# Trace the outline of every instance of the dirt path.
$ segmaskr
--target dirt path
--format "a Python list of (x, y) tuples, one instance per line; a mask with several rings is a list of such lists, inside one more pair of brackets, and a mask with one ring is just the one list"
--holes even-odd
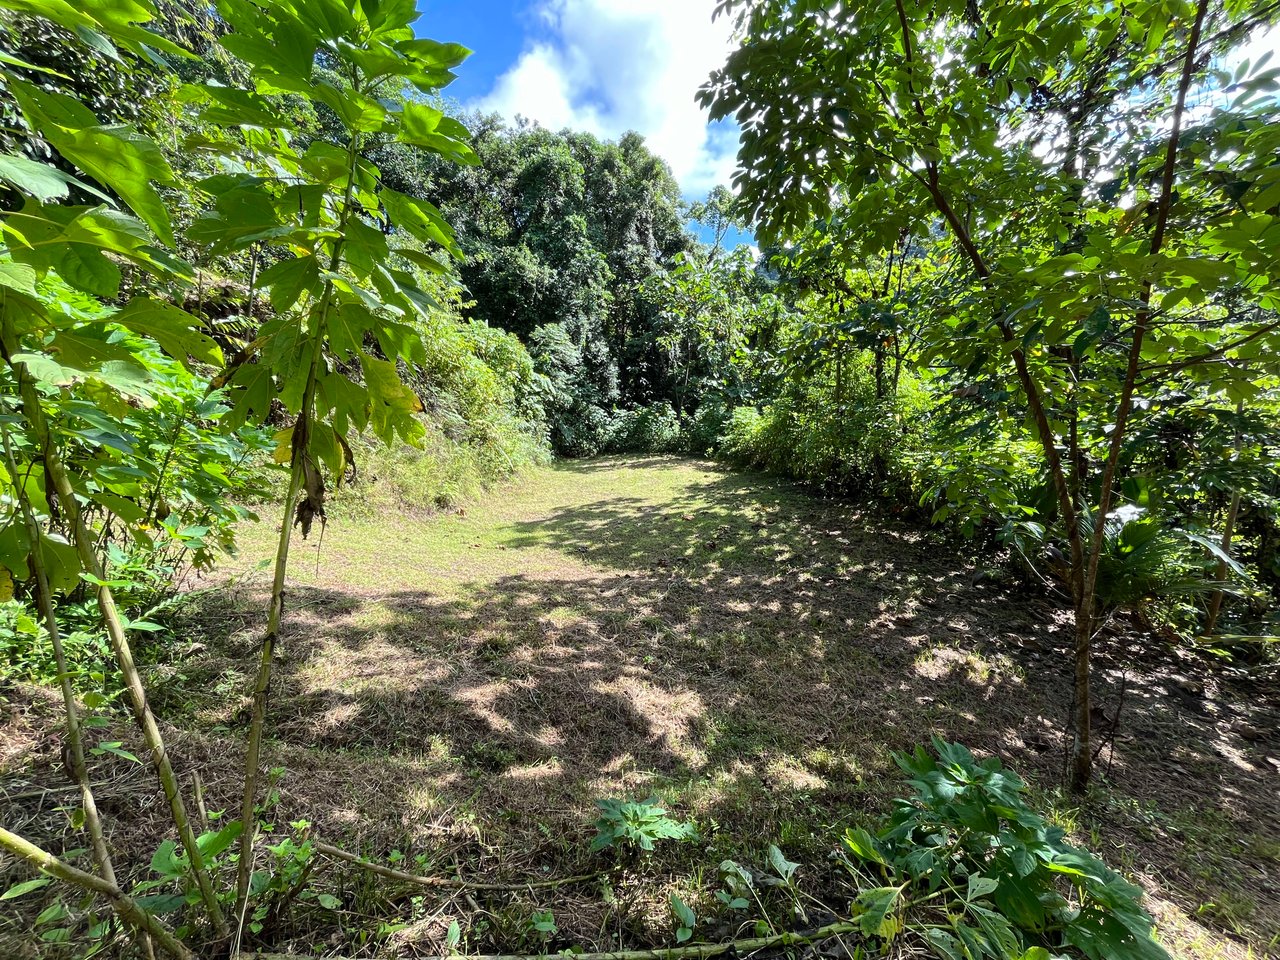
[[(1265, 954), (1280, 927), (1280, 837), (1275, 822), (1275, 744), (1246, 742), (1229, 733), (1230, 697), (1212, 679), (1195, 703), (1160, 674), (1128, 672), (1124, 728), (1104, 787), (1085, 812), (1057, 795), (1066, 709), (1068, 621), (1045, 599), (1008, 593), (957, 558), (957, 549), (770, 479), (685, 460), (655, 457), (596, 460), (547, 467), (455, 515), (334, 520), (322, 538), (296, 550), (288, 623), (271, 706), (269, 762), (287, 770), (279, 782), (281, 821), (304, 816), (328, 836), (382, 855), (394, 848), (421, 856), (424, 869), (461, 864), (473, 875), (525, 876), (587, 868), (595, 798), (655, 793), (706, 828), (704, 844), (661, 854), (654, 866), (652, 943), (668, 937), (667, 890), (698, 898), (724, 857), (757, 863), (771, 841), (820, 875), (839, 834), (904, 790), (890, 754), (940, 734), (1002, 757), (1037, 785), (1039, 801), (1111, 862), (1146, 883), (1164, 935), (1184, 957), (1244, 957), (1243, 943)], [(204, 596), (189, 625), (198, 642), (159, 690), (164, 715), (186, 731), (176, 749), (203, 771), (211, 803), (232, 801), (246, 704), (228, 693), (244, 689), (258, 631), (265, 577), (256, 565), (271, 552), (266, 522), (244, 539), (238, 585)], [(604, 943), (600, 892), (558, 894), (556, 920), (569, 942)], [(1118, 644), (1100, 662), (1100, 700), (1112, 710), (1130, 651)], [(509, 948), (520, 917), (487, 906), (488, 942)], [(441, 936), (447, 913), (411, 935), (426, 953)]]

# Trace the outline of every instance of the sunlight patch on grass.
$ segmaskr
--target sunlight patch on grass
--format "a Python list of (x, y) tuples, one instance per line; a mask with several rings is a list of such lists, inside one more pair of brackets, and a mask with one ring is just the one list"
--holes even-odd
[[(529, 472), (518, 487), (496, 490), (456, 513), (424, 518), (371, 515), (333, 521), (320, 539), (298, 544), (272, 712), (275, 758), (290, 768), (291, 812), (384, 850), (413, 838), (423, 851), (456, 850), (490, 865), (495, 857), (522, 876), (542, 857), (567, 874), (595, 864), (587, 855), (596, 798), (658, 796), (679, 817), (693, 817), (707, 835), (656, 860), (648, 893), (699, 887), (698, 872), (728, 856), (757, 863), (770, 842), (781, 843), (815, 875), (828, 869), (827, 853), (845, 827), (869, 822), (904, 786), (890, 756), (938, 733), (1005, 760), (1034, 782), (1057, 783), (1065, 710), (1056, 674), (1044, 670), (1063, 618), (975, 582), (954, 549), (776, 481), (667, 456), (560, 463)], [(1233, 877), (1211, 856), (1216, 828), (1196, 833), (1185, 862), (1167, 852), (1185, 841), (1163, 822), (1138, 836), (1118, 814), (1093, 837), (1118, 867), (1181, 891), (1161, 925), (1192, 957), (1213, 958), (1223, 930), (1271, 930), (1277, 898), (1260, 894), (1259, 872)], [(210, 650), (182, 669), (207, 689), (186, 690), (181, 722), (218, 710), (226, 724), (240, 707), (213, 693), (254, 650), (258, 621), (219, 621), (215, 603), (209, 616)], [(1112, 770), (1134, 792), (1156, 781), (1159, 765), (1122, 741)], [(271, 530), (246, 529), (241, 558), (221, 572), (250, 571), (272, 552)], [(224, 599), (228, 610), (265, 607), (266, 575), (258, 570)], [(1272, 864), (1277, 843), (1268, 833), (1245, 831), (1233, 860)], [(598, 930), (556, 913), (571, 941), (593, 943)], [(1211, 808), (1243, 805), (1224, 790), (1200, 797)], [(1223, 882), (1196, 875), (1194, 856), (1202, 854)], [(1087, 835), (1092, 824), (1065, 808), (1062, 818)], [(653, 907), (664, 924), (668, 908), (660, 896)]]

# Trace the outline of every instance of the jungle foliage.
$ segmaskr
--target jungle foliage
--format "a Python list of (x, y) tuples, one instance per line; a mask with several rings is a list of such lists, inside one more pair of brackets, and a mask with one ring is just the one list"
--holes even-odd
[[(261, 930), (258, 902), (272, 889), (272, 871), (258, 860), (259, 763), (274, 642), (281, 622), (291, 533), (324, 522), (327, 493), (354, 473), (353, 450), (370, 442), (418, 445), (432, 432), (469, 451), (489, 448), (503, 460), (481, 479), (493, 479), (540, 455), (541, 419), (529, 356), (513, 338), (459, 318), (449, 259), (462, 253), (439, 210), (388, 185), (364, 152), (379, 142), (396, 142), (464, 164), (477, 162), (463, 126), (427, 103), (469, 51), (413, 34), (414, 6), (226, 1), (213, 17), (172, 8), (162, 20), (146, 5), (17, 0), (7, 6), (3, 85), (13, 141), (1, 161), (0, 347), (5, 406), (0, 412), (3, 600), (19, 594), (39, 616), (18, 608), (4, 632), (7, 645), (47, 644), (54, 663), (31, 662), (28, 675), (60, 682), (66, 714), (69, 771), (77, 782), (95, 873), (86, 873), (5, 830), (7, 851), (106, 899), (125, 928), (174, 956), (189, 957), (190, 922), (176, 933), (158, 919), (159, 904), (119, 885), (86, 770), (85, 717), (122, 694), (139, 727), (176, 831), (163, 861), (184, 886), (173, 906), (192, 908), (215, 940), (253, 936)], [(278, 550), (248, 737), (241, 818), (200, 836), (151, 708), (130, 639), (162, 627), (132, 613), (187, 566), (202, 567), (231, 547), (235, 524), (255, 518), (244, 503), (266, 499), (271, 461), (287, 466)], [(83, 630), (105, 634), (113, 662), (109, 668), (88, 657)], [(199, 69), (178, 25), (190, 27), (209, 57)], [(83, 677), (109, 687), (108, 672), (121, 689), (80, 698)]]
[[(274, 786), (259, 769), (295, 527), (305, 538), (331, 509), (443, 507), (546, 456), (626, 451), (715, 453), (880, 503), (986, 541), (1068, 598), (1075, 614), (1072, 786), (1084, 790), (1092, 772), (1092, 649), (1097, 632), (1121, 609), (1160, 619), (1203, 649), (1273, 670), (1280, 477), (1280, 142), (1274, 66), (1231, 61), (1231, 50), (1277, 12), (1234, 0), (1152, 0), (1137, 5), (881, 0), (851, 7), (779, 0), (725, 0), (744, 42), (701, 94), (716, 118), (736, 118), (744, 131), (736, 187), (686, 207), (666, 166), (633, 134), (609, 144), (584, 134), (449, 114), (439, 96), (469, 51), (417, 36), (408, 0), (219, 0), (215, 11), (133, 0), (2, 0), (5, 51), (0, 57), (0, 639), (9, 679), (57, 684), (65, 711), (66, 755), (92, 871), (0, 828), (0, 847), (45, 874), (5, 893), (15, 899), (57, 877), (88, 898), (74, 931), (95, 950), (124, 943), (181, 957), (263, 944), (293, 902), (325, 903), (309, 885), (315, 849), (305, 831), (267, 847)], [(881, 833), (846, 836), (855, 907), (836, 927), (875, 948), (909, 935), (940, 957), (1161, 956), (1133, 888), (1027, 808), (1019, 779), (942, 742), (902, 762), (918, 789)], [(175, 580), (233, 548), (235, 528), (272, 500), (279, 534), (248, 706), (239, 818), (203, 830), (165, 744), (134, 649), (147, 658)], [(84, 757), (122, 744), (87, 745), (84, 733), (120, 704), (135, 719), (173, 830), (141, 885), (114, 865)], [(698, 836), (654, 803), (602, 802), (599, 850)], [(755, 224), (766, 255), (723, 248), (728, 227)], [(698, 917), (673, 895), (678, 941), (692, 938)], [(785, 888), (796, 868), (778, 850), (773, 869)], [(711, 230), (709, 245), (688, 234), (689, 217)], [(543, 941), (557, 929), (548, 913), (533, 924)], [(739, 910), (745, 888), (725, 890), (725, 909)], [(774, 930), (751, 948), (792, 943)]]

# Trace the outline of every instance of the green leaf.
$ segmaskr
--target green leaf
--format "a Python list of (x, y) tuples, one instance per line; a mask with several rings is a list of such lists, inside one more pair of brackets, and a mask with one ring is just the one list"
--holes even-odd
[(153, 872), (165, 877), (179, 876), (184, 872), (181, 864), (175, 855), (176, 847), (175, 841), (166, 840), (159, 845), (150, 862), (150, 867)]
[(770, 845), (767, 852), (770, 864), (774, 870), (782, 879), (790, 881), (801, 864), (787, 860), (779, 848), (775, 845)]
[(242, 834), (242, 823), (238, 819), (228, 823), (218, 831), (205, 833), (197, 837), (197, 847), (205, 859), (216, 857), (230, 846)]
[(99, 743), (97, 747), (90, 750), (91, 754), (99, 756), (105, 754), (115, 755), (132, 762), (140, 764), (141, 762), (138, 757), (129, 751), (122, 748), (121, 741)]
[(968, 878), (968, 885), (966, 895), (966, 899), (971, 901), (988, 895), (996, 890), (999, 886), (998, 881), (975, 874), (970, 874)]
[(874, 838), (863, 828), (852, 828), (847, 830), (843, 839), (845, 844), (855, 856), (862, 860), (883, 865), (887, 865), (885, 860), (877, 848)]
[(203, 110), (201, 117), (204, 122), (224, 126), (255, 126), (267, 129), (289, 130), (293, 126), (276, 112), (270, 102), (265, 98), (248, 91), (215, 83), (207, 83), (185, 87), (180, 92), (180, 98), (189, 102), (200, 99), (213, 102)]
[(681, 926), (690, 930), (696, 926), (696, 916), (692, 908), (675, 893), (670, 893), (669, 900), (671, 910)]
[(157, 144), (126, 127), (98, 125), (95, 116), (68, 95), (44, 91), (17, 79), (9, 78), (9, 85), (29, 121), (63, 157), (113, 191), (143, 220), (166, 245), (173, 247), (174, 238), (166, 206), (152, 185), (152, 181), (167, 183), (173, 180), (172, 172)]
[(73, 178), (52, 166), (32, 160), (20, 155), (0, 155), (0, 179), (14, 187), (42, 201), (63, 199), (69, 194), (69, 184), (75, 182)]
[(312, 96), (333, 110), (346, 128), (350, 130), (365, 132), (373, 132), (381, 129), (386, 120), (387, 110), (380, 102), (348, 88), (342, 88), (326, 80), (313, 85)]
[(315, 255), (307, 255), (283, 260), (263, 271), (259, 278), (260, 285), (269, 289), (272, 307), (278, 312), (283, 313), (290, 309), (298, 300), (305, 291), (313, 289), (318, 282), (319, 276), (319, 266)]
[(893, 912), (902, 892), (903, 887), (880, 887), (861, 891), (855, 901), (855, 914), (862, 932), (867, 936), (873, 936), (889, 942), (902, 930), (902, 922)]
[(5, 900), (15, 899), (29, 893), (48, 885), (52, 882), (52, 878), (43, 877), (21, 882), (9, 888), (2, 894), (0, 894), (0, 901)]
[(9, 261), (0, 261), (0, 285), (16, 291), (35, 296), (36, 290), (37, 272), (28, 265)]
[(465, 127), (439, 110), (423, 103), (409, 101), (404, 103), (400, 117), (400, 130), (397, 136), (398, 140), (428, 149), (454, 162), (470, 165), (479, 164), (479, 159), (465, 140), (468, 134)]
[(281, 5), (272, 6), (270, 17), (257, 5), (243, 0), (219, 0), (217, 9), (233, 30), (219, 38), (218, 43), (232, 54), (254, 67), (256, 76), (297, 93), (306, 93), (314, 62), (318, 39), (313, 31)]
[(389, 188), (384, 187), (379, 196), (392, 222), (423, 242), (438, 244), (455, 256), (460, 258), (462, 254), (456, 243), (453, 232), (439, 211), (433, 204), (407, 196)]
[(35, 921), (35, 926), (39, 926), (60, 920), (68, 916), (68, 912), (65, 906), (60, 902), (55, 902), (44, 909), (37, 917)]
[(974, 960), (973, 956), (968, 952), (963, 944), (947, 931), (937, 927), (928, 927), (922, 933), (923, 938), (941, 960)]
[(118, 296), (121, 280), (120, 268), (99, 250), (84, 244), (67, 244), (61, 249), (56, 271), (65, 280), (76, 288), (105, 299), (110, 299)]
[(181, 909), (186, 905), (187, 899), (185, 895), (177, 893), (161, 893), (145, 895), (137, 898), (137, 902), (144, 910), (154, 915), (162, 915), (174, 912)]
[(41, 534), (41, 555), (50, 587), (53, 591), (65, 593), (77, 586), (81, 569), (79, 555), (75, 547), (68, 542), (61, 534), (50, 532)]
[(338, 910), (341, 906), (341, 900), (330, 894), (322, 893), (317, 896), (317, 902), (324, 908), (330, 910)]
[(121, 310), (111, 316), (110, 320), (135, 332), (152, 338), (171, 356), (181, 361), (190, 356), (210, 364), (219, 365), (223, 362), (221, 350), (212, 339), (195, 328), (200, 322), (189, 313), (171, 305), (145, 297), (135, 297)]
[(406, 429), (406, 420), (412, 421), (412, 415), (421, 412), (423, 408), (421, 401), (413, 391), (401, 382), (394, 363), (361, 353), (360, 358), (371, 405), (371, 421), (375, 434), (389, 442), (397, 432)]

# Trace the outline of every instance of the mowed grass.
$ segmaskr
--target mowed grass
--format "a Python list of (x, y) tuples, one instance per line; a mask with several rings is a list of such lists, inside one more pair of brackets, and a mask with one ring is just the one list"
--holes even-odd
[[(802, 864), (802, 886), (839, 910), (849, 894), (828, 856), (847, 825), (868, 824), (907, 788), (890, 757), (938, 734), (1003, 759), (1032, 781), (1038, 802), (1078, 837), (1146, 886), (1164, 938), (1178, 956), (1235, 958), (1275, 950), (1280, 918), (1280, 843), (1274, 817), (1275, 782), (1263, 754), (1173, 695), (1160, 671), (1133, 669), (1125, 637), (1110, 641), (1099, 655), (1098, 696), (1112, 710), (1125, 671), (1124, 736), (1102, 760), (1105, 782), (1084, 807), (1058, 793), (1069, 691), (1068, 615), (1041, 596), (1012, 592), (965, 561), (958, 546), (770, 478), (673, 457), (633, 457), (558, 464), (533, 471), (454, 514), (338, 516), (292, 554), (287, 618), (272, 689), (265, 763), (277, 769), (275, 822), (307, 819), (318, 836), (376, 858), (417, 858), (417, 870), (513, 881), (594, 872), (608, 860), (589, 853), (596, 798), (659, 796), (675, 815), (698, 823), (700, 841), (661, 848), (620, 887), (589, 884), (511, 895), (355, 898), (367, 929), (400, 916), (413, 921), (366, 942), (368, 956), (441, 952), (449, 924), (457, 920), (469, 950), (662, 945), (673, 936), (667, 894), (679, 893), (705, 918), (699, 937), (734, 932), (715, 898), (718, 864), (727, 857), (759, 868), (771, 843)], [(207, 579), (184, 620), (185, 654), (152, 675), (159, 711), (176, 729), (171, 746), (185, 769), (200, 771), (208, 805), (234, 808), (251, 678), (265, 607), (274, 525), (266, 522), (243, 530), (240, 556)], [(555, 913), (555, 941), (530, 932), (534, 911)], [(361, 886), (345, 872), (338, 884), (347, 903)], [(114, 801), (126, 822), (134, 797)]]

